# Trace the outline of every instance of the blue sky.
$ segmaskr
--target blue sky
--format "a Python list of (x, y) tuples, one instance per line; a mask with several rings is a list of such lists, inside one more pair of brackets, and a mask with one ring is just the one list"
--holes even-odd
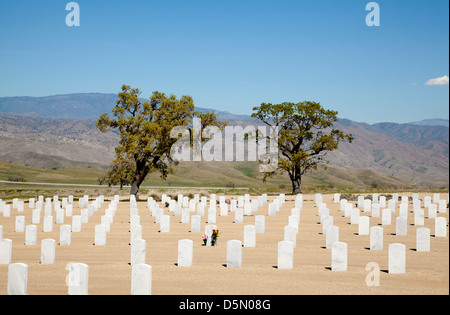
[[(370, 123), (389, 121), (402, 123), (431, 118), (448, 118), (449, 86), (449, 2), (445, 0), (402, 0), (376, 1), (380, 7), (380, 27), (368, 27), (365, 22), (367, 1), (355, 0), (154, 0), (105, 1), (97, 0), (79, 0), (80, 12), (80, 27), (68, 27), (65, 22), (67, 0), (1, 0), (0, 5), (0, 96), (41, 96), (72, 93), (117, 93), (123, 83), (142, 89), (142, 97), (149, 97), (154, 90), (177, 95), (191, 95), (198, 107), (213, 108), (239, 114), (250, 114), (253, 107), (263, 102), (279, 103), (309, 100), (320, 102), (324, 107), (338, 111), (340, 117)], [(425, 85), (429, 79), (443, 78)]]

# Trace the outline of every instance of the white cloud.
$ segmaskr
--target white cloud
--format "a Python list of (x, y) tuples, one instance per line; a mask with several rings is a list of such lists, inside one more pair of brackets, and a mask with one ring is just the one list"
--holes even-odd
[(442, 77), (436, 78), (428, 80), (425, 84), (425, 85), (430, 86), (448, 86), (449, 84), (449, 76), (445, 75)]

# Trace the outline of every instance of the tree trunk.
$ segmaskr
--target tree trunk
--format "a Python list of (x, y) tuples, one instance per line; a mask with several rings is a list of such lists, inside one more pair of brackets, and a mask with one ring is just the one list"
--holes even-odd
[(139, 201), (139, 191), (140, 183), (135, 179), (132, 184), (130, 192), (130, 195), (135, 195), (137, 201), (138, 199)]
[(130, 195), (135, 195), (137, 201), (138, 199), (139, 201), (139, 188), (141, 184), (144, 180), (147, 174), (148, 174), (148, 170), (145, 162), (140, 162), (142, 163), (137, 162), (136, 165), (136, 170), (130, 192)]
[(302, 193), (301, 188), (301, 177), (300, 170), (296, 168), (295, 169), (292, 176), (290, 177), (292, 184), (292, 193), (293, 195)]

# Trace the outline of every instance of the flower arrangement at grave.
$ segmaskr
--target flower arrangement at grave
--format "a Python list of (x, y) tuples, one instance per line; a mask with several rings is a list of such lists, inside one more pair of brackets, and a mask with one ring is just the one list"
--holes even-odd
[(214, 229), (211, 236), (211, 246), (215, 246), (217, 242), (217, 239), (219, 235), (219, 230)]
[(204, 246), (206, 246), (208, 237), (206, 236), (208, 235), (204, 234), (202, 236), (202, 240), (204, 244)]
[(229, 199), (228, 199), (224, 202), (227, 204), (231, 204), (231, 200)]
[(166, 200), (165, 205), (166, 208), (169, 207), (169, 201), (168, 203)]

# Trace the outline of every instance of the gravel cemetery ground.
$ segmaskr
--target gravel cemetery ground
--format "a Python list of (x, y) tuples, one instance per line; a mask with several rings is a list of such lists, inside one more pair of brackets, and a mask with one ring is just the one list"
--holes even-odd
[[(217, 246), (211, 247), (203, 246), (202, 238), (208, 215), (201, 218), (201, 232), (190, 232), (191, 223), (180, 223), (180, 218), (161, 205), (165, 214), (170, 214), (170, 233), (159, 233), (160, 226), (147, 208), (145, 200), (138, 202), (142, 237), (146, 242), (146, 263), (152, 267), (152, 295), (267, 295), (338, 294), (351, 295), (367, 294), (371, 295), (398, 294), (449, 294), (449, 260), (448, 223), (446, 237), (434, 237), (435, 219), (428, 219), (426, 208), (424, 226), (431, 229), (431, 252), (416, 252), (416, 229), (411, 199), (412, 193), (400, 193), (409, 197), (407, 236), (396, 235), (395, 219), (399, 212), (398, 205), (390, 225), (381, 225), (381, 217), (370, 219), (370, 226), (383, 226), (384, 248), (380, 251), (369, 250), (370, 235), (358, 235), (358, 225), (350, 224), (350, 219), (341, 212), (339, 203), (334, 203), (332, 194), (323, 195), (323, 200), (339, 229), (339, 241), (348, 244), (348, 271), (341, 272), (331, 271), (331, 249), (326, 249), (314, 194), (303, 194), (303, 204), (294, 255), (293, 269), (283, 270), (277, 268), (278, 242), (284, 240), (284, 226), (288, 225), (288, 219), (294, 206), (295, 196), (286, 196), (286, 201), (275, 216), (268, 216), (268, 204), (277, 197), (269, 195), (268, 202), (250, 216), (244, 216), (244, 223), (234, 223), (234, 213), (229, 211), (227, 216), (221, 216), (218, 205), (216, 226), (220, 231)], [(82, 226), (82, 231), (71, 235), (71, 246), (59, 246), (59, 224), (53, 224), (53, 232), (43, 232), (43, 214), (38, 228), (36, 245), (25, 245), (25, 232), (15, 232), (15, 217), (22, 214), (25, 218), (25, 225), (31, 224), (32, 211), (26, 202), (24, 212), (19, 214), (11, 205), (11, 217), (0, 216), (0, 224), (3, 228), (3, 239), (12, 239), (12, 263), (20, 262), (28, 265), (28, 295), (64, 295), (68, 293), (66, 282), (67, 264), (71, 262), (86, 263), (89, 267), (89, 295), (129, 295), (131, 285), (130, 244), (130, 201), (120, 202), (104, 246), (94, 246), (94, 231), (112, 198), (106, 197), (103, 205)], [(242, 247), (242, 268), (226, 268), (227, 250), (226, 245), (228, 240), (243, 240), (245, 225), (255, 225), (255, 215), (265, 215), (265, 232), (256, 234), (256, 246), (252, 248)], [(406, 245), (406, 274), (388, 274), (388, 244), (399, 243)], [(178, 267), (178, 241), (182, 239), (191, 239), (193, 243), (193, 265), (189, 267)], [(56, 241), (56, 263), (48, 265), (40, 264), (41, 239), (51, 238)], [(378, 263), (380, 270), (380, 286), (368, 286), (365, 281), (370, 271), (365, 268), (371, 262)], [(0, 295), (7, 295), (8, 264), (0, 265)], [(81, 213), (75, 201), (73, 215)], [(438, 217), (448, 218), (448, 208), (446, 213), (438, 213)], [(71, 224), (71, 218), (66, 216), (64, 224)], [(441, 194), (441, 199), (448, 199), (448, 194)], [(433, 195), (421, 193), (422, 205), (424, 196)], [(371, 215), (360, 208), (362, 215)], [(226, 196), (228, 200), (238, 196)], [(355, 208), (357, 201), (352, 201)]]

